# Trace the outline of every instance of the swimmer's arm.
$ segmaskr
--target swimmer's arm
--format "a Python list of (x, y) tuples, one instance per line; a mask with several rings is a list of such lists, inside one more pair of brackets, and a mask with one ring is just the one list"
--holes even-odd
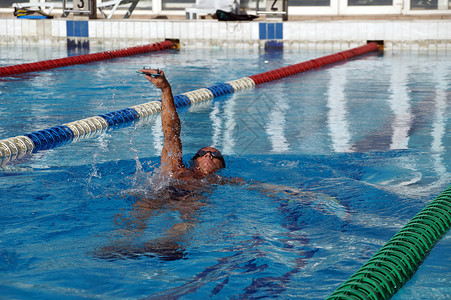
[(303, 191), (299, 189), (284, 185), (272, 184), (257, 182), (253, 182), (249, 184), (249, 189), (256, 190), (265, 195), (269, 197), (276, 197), (282, 193), (286, 195), (290, 199), (300, 201), (304, 203), (314, 203), (319, 201), (326, 201), (323, 203), (335, 203), (340, 205), (340, 207), (343, 207), (338, 199), (334, 197), (318, 192)]
[(243, 178), (235, 177), (220, 177), (220, 179), (219, 183), (222, 184), (242, 185), (247, 183)]
[(172, 174), (178, 172), (184, 168), (182, 156), (182, 144), (180, 136), (181, 128), (180, 119), (175, 105), (171, 87), (165, 76), (163, 71), (159, 70), (141, 70), (146, 72), (155, 73), (160, 72), (160, 76), (155, 78), (147, 75), (144, 77), (162, 91), (162, 96), (161, 100), (162, 104), (161, 112), (162, 126), (164, 137), (164, 142), (161, 157), (161, 166), (163, 173)]
[(303, 193), (299, 190), (287, 186), (268, 184), (252, 180), (247, 182), (245, 179), (237, 177), (221, 177), (221, 184), (241, 185), (245, 185), (248, 189), (252, 190), (256, 190), (268, 196), (273, 196), (280, 192), (287, 194), (296, 195)]
[(162, 90), (162, 106), (161, 115), (164, 138), (164, 143), (161, 158), (162, 171), (165, 173), (173, 173), (182, 170), (184, 167), (182, 156), (182, 144), (180, 136), (181, 128), (181, 124), (174, 101), (172, 91), (170, 85), (168, 87)]
[(347, 208), (336, 198), (325, 194), (307, 191), (303, 191), (300, 189), (284, 185), (263, 183), (253, 180), (247, 181), (241, 178), (225, 178), (224, 184), (233, 184), (243, 186), (250, 190), (254, 190), (268, 197), (273, 198), (280, 199), (280, 195), (285, 200), (298, 202), (304, 204), (313, 205), (314, 209), (321, 212), (335, 215), (344, 220), (347, 218)]
[(271, 184), (260, 182), (253, 180), (247, 181), (242, 178), (235, 177), (231, 178), (225, 178), (227, 184), (245, 185), (251, 190), (255, 190), (266, 195), (267, 196), (272, 197), (280, 193), (286, 194), (286, 195), (302, 197), (309, 196), (313, 195), (314, 193), (302, 191), (296, 188), (291, 187), (283, 185), (279, 185)]

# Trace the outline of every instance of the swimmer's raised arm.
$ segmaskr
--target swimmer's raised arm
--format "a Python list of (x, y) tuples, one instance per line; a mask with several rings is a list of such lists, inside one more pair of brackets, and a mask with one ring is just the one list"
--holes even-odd
[(161, 166), (163, 173), (170, 175), (179, 172), (185, 168), (183, 163), (182, 144), (180, 136), (181, 128), (180, 119), (175, 105), (171, 87), (163, 71), (156, 69), (145, 69), (140, 71), (153, 74), (160, 74), (160, 76), (154, 77), (150, 75), (145, 75), (146, 79), (151, 82), (154, 86), (162, 91), (162, 96), (161, 100), (162, 104), (161, 111), (162, 126), (164, 137), (164, 143), (161, 158)]

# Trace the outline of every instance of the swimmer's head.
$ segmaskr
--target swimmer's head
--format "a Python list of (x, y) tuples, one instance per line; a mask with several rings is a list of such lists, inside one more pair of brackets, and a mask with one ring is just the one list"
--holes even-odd
[(211, 174), (225, 167), (225, 163), (224, 159), (222, 155), (216, 148), (210, 147), (204, 147), (197, 152), (192, 159), (195, 168), (199, 170), (205, 174)]

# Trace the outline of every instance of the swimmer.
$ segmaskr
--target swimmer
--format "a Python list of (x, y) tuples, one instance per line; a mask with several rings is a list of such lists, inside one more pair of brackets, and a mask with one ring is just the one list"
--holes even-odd
[[(188, 234), (197, 224), (197, 215), (202, 207), (206, 205), (203, 200), (203, 195), (211, 189), (210, 183), (224, 183), (233, 181), (214, 174), (219, 170), (226, 167), (223, 155), (214, 147), (203, 147), (193, 156), (190, 167), (186, 167), (183, 162), (182, 145), (180, 136), (181, 130), (181, 122), (174, 101), (171, 86), (165, 76), (164, 72), (158, 69), (144, 69), (137, 72), (141, 74), (157, 88), (162, 91), (161, 102), (161, 116), (164, 141), (161, 156), (161, 172), (164, 176), (177, 180), (170, 180), (168, 186), (161, 190), (154, 191), (147, 195), (133, 195), (137, 199), (129, 216), (120, 214), (115, 217), (115, 222), (122, 237), (111, 244), (100, 248), (95, 251), (95, 256), (101, 258), (112, 259), (132, 257), (143, 255), (157, 255), (161, 258), (167, 260), (179, 259), (183, 258)], [(173, 225), (164, 232), (160, 236), (140, 244), (134, 241), (145, 233), (149, 218), (168, 211), (177, 211), (180, 215), (180, 222)]]
[[(257, 190), (279, 201), (281, 193), (288, 196), (288, 200), (296, 200), (307, 205), (315, 197), (314, 193), (304, 192), (298, 189), (280, 185), (266, 184), (253, 181), (247, 182), (241, 178), (224, 178), (214, 173), (225, 167), (225, 162), (223, 157), (217, 149), (212, 147), (203, 147), (195, 154), (190, 167), (185, 166), (182, 159), (182, 144), (180, 136), (181, 124), (174, 101), (171, 87), (163, 71), (156, 69), (146, 69), (138, 71), (144, 74), (145, 78), (162, 91), (162, 103), (161, 114), (164, 142), (161, 157), (161, 170), (164, 175), (180, 180), (171, 181), (170, 185), (165, 189), (153, 192), (149, 195), (143, 196), (138, 194), (132, 210), (127, 214), (118, 214), (115, 219), (120, 238), (114, 241), (109, 245), (97, 249), (94, 254), (97, 258), (116, 259), (148, 255), (152, 256), (156, 255), (165, 260), (183, 259), (186, 246), (189, 242), (189, 232), (193, 230), (198, 222), (198, 216), (202, 211), (202, 207), (209, 205), (202, 198), (215, 187), (211, 183), (243, 185), (248, 188)], [(174, 224), (159, 236), (144, 243), (137, 243), (138, 237), (143, 236), (149, 223), (149, 219), (167, 211), (180, 213), (180, 221)], [(209, 179), (205, 181), (201, 179)]]
[(147, 80), (151, 82), (154, 86), (162, 91), (161, 104), (161, 115), (164, 138), (164, 143), (161, 156), (161, 169), (164, 174), (177, 179), (191, 180), (192, 179), (202, 179), (208, 177), (212, 177), (219, 170), (225, 167), (225, 162), (223, 156), (216, 148), (210, 147), (204, 147), (200, 149), (192, 159), (193, 165), (188, 168), (183, 164), (182, 145), (180, 136), (181, 128), (180, 119), (175, 105), (171, 87), (162, 70), (156, 69), (144, 69), (137, 71), (144, 75)]

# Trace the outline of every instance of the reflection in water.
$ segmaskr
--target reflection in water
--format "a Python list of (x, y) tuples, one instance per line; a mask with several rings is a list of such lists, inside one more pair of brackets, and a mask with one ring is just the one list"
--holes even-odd
[[(411, 100), (407, 86), (409, 70), (403, 59), (398, 59), (397, 63), (392, 65), (390, 92), (391, 92), (389, 103), (394, 116), (391, 122), (392, 133), (389, 148), (393, 150), (402, 149), (408, 149), (408, 147), (413, 120), (413, 116), (410, 104)], [(418, 170), (418, 166), (412, 157), (404, 157), (399, 160), (399, 167), (409, 170), (410, 176), (406, 176), (402, 181), (397, 183), (398, 186), (408, 186), (417, 183), (422, 180), (423, 174)]]
[(445, 164), (446, 160), (446, 148), (443, 143), (444, 143), (446, 134), (446, 127), (447, 123), (446, 114), (448, 107), (448, 96), (447, 98), (448, 82), (444, 75), (446, 71), (441, 65), (439, 68), (436, 68), (437, 74), (433, 77), (438, 78), (438, 83), (436, 88), (435, 107), (431, 134), (432, 138), (431, 149), (431, 154), (435, 170), (439, 176), (439, 180), (435, 181), (435, 186), (441, 186), (451, 181), (451, 173), (447, 172)]
[[(219, 116), (220, 110), (220, 106), (219, 102), (213, 102), (213, 107), (209, 115), (212, 122), (212, 128), (213, 126), (212, 133), (212, 144), (211, 146), (216, 148), (218, 146), (220, 142), (221, 130), (222, 124), (221, 119)], [(221, 152), (225, 154), (224, 150)]]
[(440, 177), (435, 183), (436, 186), (441, 186), (451, 181), (451, 173), (447, 172), (445, 164), (446, 150), (447, 150), (443, 144), (445, 140), (447, 120), (445, 119), (448, 105), (447, 97), (448, 81), (444, 78), (443, 74), (446, 74), (442, 67), (440, 71), (441, 76), (433, 76), (439, 79), (436, 92), (435, 103), (435, 110), (433, 119), (431, 137), (432, 135), (431, 154), (434, 164), (434, 169)]
[[(451, 181), (451, 173), (447, 169), (446, 164), (449, 160), (446, 159), (446, 154), (447, 150), (444, 144), (446, 135), (447, 134), (446, 129), (447, 123), (446, 114), (448, 106), (448, 96), (447, 92), (448, 88), (448, 82), (446, 78), (446, 69), (442, 66), (435, 67), (435, 73), (432, 77), (437, 79), (437, 83), (435, 89), (435, 96), (432, 100), (434, 103), (434, 109), (430, 113), (432, 121), (431, 128), (431, 135), (432, 139), (430, 148), (431, 148), (430, 154), (433, 166), (432, 171), (437, 175), (437, 179), (431, 182), (425, 179), (426, 183), (416, 186), (409, 186), (408, 189), (404, 189), (403, 192), (407, 194), (417, 195), (423, 193), (427, 193), (447, 184)], [(415, 168), (418, 168), (419, 163), (415, 163)], [(425, 102), (427, 106), (429, 101)]]
[[(435, 108), (431, 134), (432, 138), (431, 150), (435, 168), (438, 174), (443, 175), (447, 175), (446, 168), (444, 165), (444, 161), (443, 157), (446, 150), (443, 144), (445, 138), (447, 121), (445, 117), (447, 110), (448, 103), (447, 98), (447, 93), (448, 83), (446, 79), (443, 75), (445, 72), (442, 67), (439, 73), (440, 75), (433, 76), (439, 79), (436, 92), (435, 103)], [(449, 180), (449, 173), (448, 176), (444, 176), (441, 178)]]
[(225, 122), (224, 134), (222, 142), (223, 142), (223, 153), (227, 155), (233, 154), (236, 142), (234, 136), (234, 131), (236, 127), (235, 114), (235, 110), (237, 94), (233, 94), (227, 101), (224, 106)]
[(336, 67), (329, 70), (330, 78), (330, 82), (328, 92), (328, 98), (327, 105), (329, 109), (328, 114), (328, 122), (329, 132), (332, 142), (332, 147), (335, 152), (350, 152), (350, 145), (351, 135), (349, 131), (348, 117), (348, 113), (346, 105), (347, 104), (345, 92), (345, 88), (347, 81), (347, 69), (345, 68)]
[[(221, 148), (221, 152), (226, 155), (230, 155), (234, 153), (235, 144), (236, 144), (234, 133), (236, 126), (235, 115), (236, 97), (238, 97), (234, 94), (222, 105), (218, 102), (214, 102), (213, 107), (209, 115), (213, 127), (212, 134), (212, 141), (211, 146)], [(220, 116), (221, 112), (221, 106), (224, 112), (225, 120)]]
[(389, 103), (394, 115), (394, 119), (392, 122), (392, 126), (393, 132), (390, 147), (390, 149), (407, 149), (409, 140), (409, 132), (411, 128), (413, 118), (410, 106), (410, 101), (411, 101), (407, 87), (407, 77), (409, 73), (408, 70), (402, 60), (399, 60), (397, 64), (392, 65), (391, 84), (390, 88), (391, 94)]
[(272, 147), (270, 152), (277, 153), (283, 153), (289, 151), (289, 144), (285, 136), (286, 119), (285, 112), (290, 108), (287, 102), (287, 96), (283, 94), (278, 93), (275, 97), (276, 98), (271, 106), (271, 110), (269, 114), (269, 122), (265, 125), (265, 130), (268, 135)]

